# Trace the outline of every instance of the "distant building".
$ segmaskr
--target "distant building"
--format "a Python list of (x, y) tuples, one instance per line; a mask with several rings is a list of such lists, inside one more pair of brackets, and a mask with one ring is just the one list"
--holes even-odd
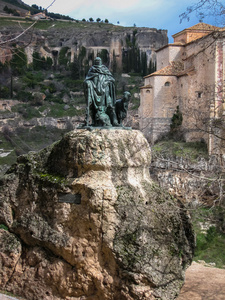
[(145, 77), (144, 85), (141, 89), (141, 101), (139, 110), (140, 124), (140, 128), (143, 132), (149, 141), (153, 144), (170, 131), (171, 120), (178, 107), (183, 117), (183, 121), (181, 127), (184, 139), (188, 141), (204, 140), (208, 146), (208, 150), (210, 154), (218, 152), (216, 148), (222, 148), (217, 144), (222, 142), (215, 138), (215, 133), (216, 129), (212, 132), (211, 125), (224, 115), (224, 99), (225, 59), (225, 33), (224, 29), (202, 23), (200, 23), (173, 35), (174, 40), (174, 44), (169, 44), (157, 50), (157, 71)]
[(44, 12), (40, 12), (40, 13), (35, 14), (30, 17), (34, 20), (49, 19), (48, 15), (47, 17), (46, 14)]

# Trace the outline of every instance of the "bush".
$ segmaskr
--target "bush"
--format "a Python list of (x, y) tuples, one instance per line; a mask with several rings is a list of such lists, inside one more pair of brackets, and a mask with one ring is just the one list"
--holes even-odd
[(57, 91), (56, 87), (54, 83), (50, 83), (50, 85), (48, 87), (49, 92), (52, 94), (56, 92)]
[[(193, 224), (196, 236), (196, 246), (194, 258), (194, 261), (203, 260), (207, 263), (215, 263), (218, 268), (224, 267), (225, 263), (225, 234), (221, 230), (220, 225), (220, 221), (218, 218), (218, 211), (222, 210), (224, 215), (224, 208), (220, 207), (209, 208), (211, 209), (203, 208), (197, 208), (191, 211), (192, 219)], [(202, 230), (201, 224), (204, 224), (206, 221), (208, 225), (209, 224), (215, 224), (209, 227), (205, 234)]]
[(175, 130), (177, 129), (181, 126), (183, 119), (182, 114), (179, 109), (179, 106), (177, 106), (176, 110), (171, 120), (171, 124), (170, 126), (171, 130)]
[(10, 91), (8, 87), (7, 86), (4, 86), (0, 87), (0, 98), (6, 99), (10, 98)]
[(23, 102), (28, 102), (32, 100), (32, 93), (24, 91), (25, 90), (20, 90), (22, 91), (19, 91), (17, 95), (17, 99)]
[(53, 64), (53, 60), (49, 57), (45, 58), (44, 57), (40, 57), (40, 54), (38, 52), (34, 52), (33, 55), (33, 62), (32, 67), (33, 65), (33, 70), (47, 70), (51, 69), (51, 68)]

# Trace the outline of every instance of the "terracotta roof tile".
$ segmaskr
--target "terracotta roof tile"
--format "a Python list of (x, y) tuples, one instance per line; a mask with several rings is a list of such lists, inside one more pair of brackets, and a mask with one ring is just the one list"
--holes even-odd
[(150, 74), (150, 75), (145, 76), (145, 78), (152, 76), (158, 75), (167, 76), (178, 76), (180, 72), (184, 71), (184, 66), (182, 62), (178, 61), (179, 62), (171, 62), (170, 65), (167, 66), (162, 69), (159, 70), (155, 72)]
[[(153, 76), (175, 76), (179, 77), (182, 76), (187, 75), (192, 72), (195, 72), (195, 68), (193, 67), (187, 68), (189, 69), (184, 69), (184, 66), (182, 62), (178, 61), (179, 62), (171, 62), (170, 65), (167, 66), (162, 69), (148, 75), (143, 78), (147, 78)], [(151, 85), (147, 85), (143, 87), (142, 88), (152, 87)]]
[(187, 30), (207, 30), (212, 31), (221, 29), (221, 27), (217, 27), (209, 24), (203, 23), (199, 23), (191, 27), (187, 28)]

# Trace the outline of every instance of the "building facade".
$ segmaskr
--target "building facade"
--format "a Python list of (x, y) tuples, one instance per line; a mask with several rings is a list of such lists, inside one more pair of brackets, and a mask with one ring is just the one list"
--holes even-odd
[(144, 85), (141, 89), (141, 102), (139, 110), (140, 124), (140, 128), (152, 145), (163, 136), (170, 132), (171, 119), (178, 109), (182, 113), (183, 121), (180, 127), (185, 141), (189, 141), (204, 140), (208, 146), (208, 150), (210, 154), (217, 152), (218, 142), (222, 141), (215, 137), (222, 134), (221, 129), (214, 125), (223, 118), (224, 106), (224, 93), (225, 49), (225, 33), (224, 29), (201, 23), (173, 35), (174, 43), (166, 45), (157, 51), (157, 71), (149, 75), (144, 78)]

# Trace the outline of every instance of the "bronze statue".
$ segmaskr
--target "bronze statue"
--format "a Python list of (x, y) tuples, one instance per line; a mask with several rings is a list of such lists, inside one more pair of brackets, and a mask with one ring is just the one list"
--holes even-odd
[[(116, 105), (115, 84), (115, 80), (110, 72), (106, 66), (102, 64), (102, 61), (100, 57), (96, 57), (94, 61), (94, 65), (89, 70), (84, 82), (84, 92), (87, 106), (86, 111), (86, 115), (85, 122), (84, 126), (103, 127), (122, 127), (122, 121), (126, 116), (128, 104), (130, 97), (130, 93), (125, 91), (126, 95), (125, 97), (125, 93), (123, 99), (117, 101), (121, 102), (121, 105), (117, 104), (117, 113), (115, 110)], [(90, 118), (91, 117), (92, 122), (90, 125)], [(124, 111), (119, 112), (120, 108)]]
[(115, 108), (117, 119), (119, 124), (122, 125), (122, 121), (126, 118), (128, 109), (129, 102), (131, 97), (131, 94), (129, 92), (125, 91), (122, 99), (120, 99), (116, 100)]
[(100, 57), (97, 57), (94, 61), (94, 65), (90, 69), (88, 73), (84, 82), (84, 91), (87, 105), (86, 118), (85, 122), (88, 127), (89, 121), (90, 115), (92, 119), (92, 126), (119, 126), (116, 116), (115, 111), (115, 104), (116, 100), (115, 91), (115, 80), (110, 72), (106, 66), (102, 65), (102, 61)]

